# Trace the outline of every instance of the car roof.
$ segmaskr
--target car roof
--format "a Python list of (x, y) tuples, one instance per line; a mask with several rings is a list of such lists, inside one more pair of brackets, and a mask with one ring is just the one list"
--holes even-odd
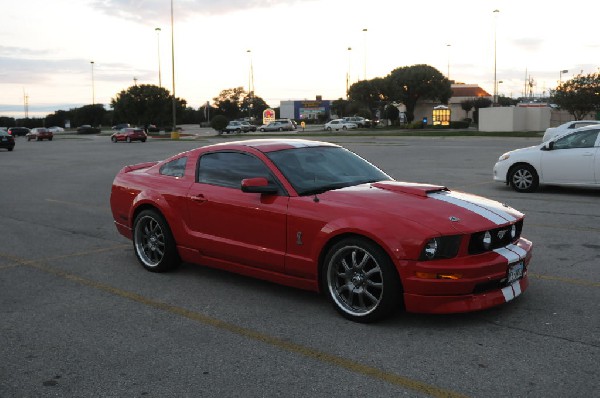
[(211, 145), (202, 148), (215, 149), (240, 149), (240, 147), (250, 147), (265, 153), (275, 151), (287, 149), (299, 148), (316, 147), (321, 146), (338, 147), (340, 146), (332, 143), (311, 140), (299, 139), (293, 139), (275, 138), (273, 139), (255, 139), (223, 143)]

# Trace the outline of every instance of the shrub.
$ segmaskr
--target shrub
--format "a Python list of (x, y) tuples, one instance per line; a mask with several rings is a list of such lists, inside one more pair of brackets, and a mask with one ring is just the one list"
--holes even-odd
[(211, 121), (211, 126), (212, 128), (220, 133), (225, 130), (225, 129), (228, 124), (228, 120), (225, 116), (221, 115), (216, 115), (218, 116), (213, 117)]
[(455, 129), (466, 129), (468, 128), (470, 124), (469, 122), (465, 120), (466, 121), (451, 121), (450, 124), (450, 128)]

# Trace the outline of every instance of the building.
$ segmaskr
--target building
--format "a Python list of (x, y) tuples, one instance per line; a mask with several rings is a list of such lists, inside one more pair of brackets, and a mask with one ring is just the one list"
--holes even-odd
[(280, 106), (280, 118), (287, 118), (300, 121), (303, 120), (312, 120), (328, 118), (331, 113), (331, 105), (332, 101), (328, 100), (322, 100), (320, 96), (317, 96), (315, 100), (297, 100), (281, 101)]

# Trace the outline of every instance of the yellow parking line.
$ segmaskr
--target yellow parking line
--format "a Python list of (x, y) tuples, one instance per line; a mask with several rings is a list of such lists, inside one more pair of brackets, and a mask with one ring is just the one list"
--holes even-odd
[[(72, 274), (68, 272), (47, 266), (38, 261), (21, 260), (17, 261), (22, 265), (26, 265), (68, 280), (90, 287), (107, 292), (116, 296), (128, 299), (138, 303), (176, 315), (219, 329), (223, 330), (293, 353), (331, 365), (348, 370), (357, 374), (379, 380), (435, 398), (466, 398), (467, 396), (448, 390), (443, 389), (406, 377), (385, 371), (321, 351), (287, 341), (262, 333), (214, 318), (180, 307), (153, 300), (144, 296)], [(55, 259), (100, 252), (106, 250), (97, 250), (83, 253), (57, 257)]]

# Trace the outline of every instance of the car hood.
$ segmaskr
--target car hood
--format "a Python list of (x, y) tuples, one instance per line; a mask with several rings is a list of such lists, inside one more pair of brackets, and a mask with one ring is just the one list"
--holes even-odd
[(483, 197), (456, 191), (452, 191), (442, 186), (392, 181), (384, 181), (370, 184), (366, 184), (330, 191), (318, 196), (320, 199), (338, 203), (351, 207), (366, 209), (374, 215), (378, 212), (388, 220), (392, 217), (400, 217), (433, 229), (442, 234), (470, 233), (494, 228), (514, 222), (523, 217), (522, 213), (506, 205)]

